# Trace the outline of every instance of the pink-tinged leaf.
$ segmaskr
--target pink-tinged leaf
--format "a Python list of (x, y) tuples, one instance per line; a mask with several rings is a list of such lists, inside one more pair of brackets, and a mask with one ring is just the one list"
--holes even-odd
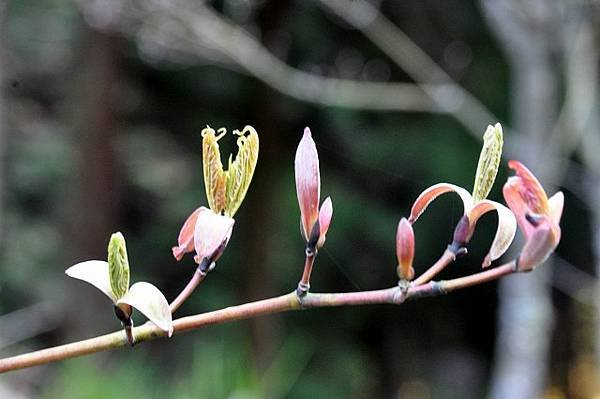
[(464, 213), (466, 213), (473, 207), (473, 202), (471, 194), (463, 188), (449, 183), (438, 183), (424, 190), (415, 201), (412, 207), (410, 216), (408, 220), (410, 223), (414, 223), (434, 200), (439, 196), (445, 193), (454, 192), (459, 195), (463, 203)]
[(233, 227), (235, 220), (230, 217), (217, 214), (209, 210), (199, 213), (196, 224), (194, 237), (195, 243), (195, 248), (197, 255), (197, 261), (200, 263), (204, 258), (215, 260), (220, 256), (231, 236)]
[(414, 232), (412, 226), (406, 218), (402, 218), (399, 223), (396, 236), (396, 252), (398, 263), (397, 272), (400, 279), (412, 280), (414, 276), (414, 270), (412, 266), (414, 258), (415, 242)]
[(65, 273), (70, 277), (84, 281), (92, 285), (104, 293), (114, 304), (118, 301), (110, 286), (109, 269), (108, 261), (91, 260), (89, 261), (81, 262), (67, 269)]
[(194, 251), (194, 235), (197, 218), (200, 213), (209, 210), (205, 207), (199, 207), (187, 218), (182, 227), (179, 234), (178, 241), (178, 246), (172, 247), (172, 253), (176, 260), (180, 261), (185, 254)]
[(534, 230), (534, 226), (527, 220), (526, 215), (531, 212), (527, 203), (521, 195), (521, 189), (520, 191), (521, 182), (520, 178), (513, 176), (507, 179), (507, 181), (503, 187), (503, 196), (508, 206), (513, 213), (520, 228), (526, 239), (531, 236)]
[(161, 329), (167, 332), (170, 338), (173, 332), (172, 315), (167, 300), (159, 289), (150, 283), (144, 282), (137, 282), (131, 286), (127, 294), (119, 300), (117, 304), (126, 304), (135, 308)]
[(308, 240), (313, 227), (318, 219), (318, 211), (320, 195), (320, 182), (319, 161), (316, 146), (312, 138), (310, 129), (307, 127), (296, 151), (295, 162), (295, 176), (297, 195), (301, 216), (301, 224), (305, 240)]
[(483, 267), (489, 266), (491, 262), (502, 256), (507, 250), (514, 239), (516, 231), (517, 223), (514, 215), (510, 209), (499, 203), (488, 200), (481, 200), (473, 207), (468, 214), (469, 221), (473, 229), (481, 216), (486, 213), (492, 211), (496, 211), (498, 216), (498, 225), (497, 230), (489, 251), (483, 262)]
[(321, 248), (324, 244), (326, 239), (326, 235), (328, 231), (331, 222), (333, 211), (332, 201), (330, 197), (327, 197), (321, 206), (319, 213), (319, 238), (317, 244), (317, 248)]
[(515, 160), (510, 160), (508, 163), (509, 168), (514, 169), (517, 175), (513, 177), (515, 180), (513, 184), (519, 191), (523, 201), (527, 203), (530, 213), (543, 214), (548, 214), (548, 198), (542, 186), (533, 173), (520, 162)]
[(560, 239), (560, 228), (557, 236), (557, 226), (549, 217), (545, 216), (537, 223), (539, 223), (535, 230), (527, 240), (522, 250), (518, 260), (518, 271), (528, 271), (547, 260), (558, 244)]
[(558, 225), (560, 222), (564, 206), (564, 194), (559, 191), (549, 198), (548, 203), (549, 211), (549, 215), (555, 224)]

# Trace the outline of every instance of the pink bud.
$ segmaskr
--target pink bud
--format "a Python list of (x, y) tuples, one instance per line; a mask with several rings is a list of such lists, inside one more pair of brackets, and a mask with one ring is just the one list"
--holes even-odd
[(321, 248), (324, 244), (326, 239), (326, 235), (330, 225), (332, 217), (333, 212), (333, 208), (331, 198), (327, 197), (321, 206), (318, 219), (319, 223), (319, 238), (317, 244), (317, 248)]
[(209, 210), (205, 207), (199, 207), (187, 218), (182, 227), (179, 234), (178, 241), (178, 246), (172, 247), (172, 253), (176, 260), (180, 261), (185, 254), (194, 251), (194, 234), (197, 218), (200, 213)]
[(320, 177), (318, 155), (315, 144), (312, 138), (310, 129), (308, 127), (304, 129), (304, 134), (298, 146), (295, 158), (295, 175), (297, 195), (301, 214), (301, 229), (304, 239), (308, 242), (313, 228), (319, 217)]
[(398, 261), (397, 274), (400, 279), (411, 280), (414, 276), (414, 270), (412, 266), (414, 257), (415, 243), (414, 232), (411, 224), (406, 218), (402, 218), (399, 223), (396, 236), (396, 252)]
[(208, 210), (199, 214), (195, 228), (194, 239), (195, 249), (197, 254), (196, 258), (196, 262), (200, 264), (204, 262), (209, 262), (204, 266), (208, 267), (220, 257), (228, 242), (231, 236), (234, 223), (234, 219), (227, 216), (220, 215), (215, 213), (210, 210)]

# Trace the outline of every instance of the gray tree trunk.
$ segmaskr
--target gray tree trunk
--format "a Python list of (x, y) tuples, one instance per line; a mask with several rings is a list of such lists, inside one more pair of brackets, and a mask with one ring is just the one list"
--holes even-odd
[[(512, 79), (511, 85), (513, 126), (515, 131), (519, 132), (523, 140), (518, 148), (514, 148), (513, 154), (538, 174), (543, 183), (552, 180), (541, 157), (554, 124), (557, 107), (557, 71), (552, 67), (550, 46), (553, 40), (547, 29), (554, 18), (554, 2), (542, 0), (523, 2), (516, 0), (484, 0), (482, 4), (493, 31), (505, 49), (511, 65)], [(494, 367), (490, 394), (491, 398), (529, 399), (539, 397), (546, 383), (549, 346), (553, 328), (553, 310), (547, 282), (552, 262), (547, 262), (544, 266), (527, 275), (501, 280), (499, 291), (498, 336), (496, 347), (496, 363)]]

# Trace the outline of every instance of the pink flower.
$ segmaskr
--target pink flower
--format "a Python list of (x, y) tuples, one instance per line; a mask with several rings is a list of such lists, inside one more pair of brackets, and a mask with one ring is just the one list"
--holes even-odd
[(411, 224), (406, 218), (402, 218), (399, 223), (396, 236), (396, 252), (398, 261), (397, 274), (400, 279), (411, 280), (414, 276), (414, 270), (412, 266), (414, 257), (415, 245), (415, 241), (414, 232)]
[(304, 239), (307, 243), (307, 248), (312, 251), (316, 250), (324, 244), (327, 231), (331, 221), (333, 210), (332, 203), (330, 197), (325, 200), (319, 211), (320, 191), (320, 176), (318, 155), (315, 144), (312, 138), (310, 129), (306, 127), (302, 138), (298, 146), (295, 158), (295, 175), (297, 195), (301, 214), (301, 233)]
[(510, 168), (516, 171), (516, 175), (509, 178), (503, 188), (503, 195), (509, 207), (515, 215), (518, 224), (526, 239), (526, 243), (519, 258), (518, 265), (519, 270), (524, 271), (531, 270), (537, 265), (545, 261), (554, 250), (560, 241), (561, 231), (559, 224), (564, 206), (564, 195), (560, 191), (549, 198), (536, 177), (520, 162), (511, 159), (508, 164)]

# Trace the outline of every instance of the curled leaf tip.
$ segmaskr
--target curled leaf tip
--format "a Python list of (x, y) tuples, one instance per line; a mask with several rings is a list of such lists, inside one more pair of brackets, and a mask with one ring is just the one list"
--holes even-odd
[(489, 125), (486, 130), (483, 137), (483, 144), (478, 163), (473, 190), (473, 198), (475, 202), (485, 199), (488, 195), (492, 187), (496, 177), (499, 166), (502, 153), (503, 139), (502, 126), (498, 123), (494, 126)]
[(225, 215), (232, 216), (236, 213), (245, 197), (254, 173), (258, 159), (259, 145), (259, 139), (256, 130), (250, 126), (245, 126), (242, 131), (236, 130), (233, 133), (238, 136), (237, 143), (238, 151), (234, 160), (229, 159), (228, 169), (226, 173), (226, 196), (227, 202), (224, 211)]
[(223, 169), (218, 141), (225, 133), (224, 131), (217, 137), (214, 129), (207, 127), (202, 131), (203, 163), (203, 171), (206, 194), (209, 206), (213, 211), (219, 213), (223, 211), (226, 205), (226, 175)]
[(481, 216), (491, 211), (496, 211), (498, 218), (498, 225), (495, 236), (493, 240), (489, 251), (483, 261), (482, 266), (487, 267), (495, 260), (501, 257), (507, 250), (514, 239), (516, 233), (517, 223), (515, 216), (508, 208), (498, 202), (487, 200), (482, 200), (475, 205), (469, 212), (468, 217), (473, 229)]
[(230, 155), (227, 170), (223, 169), (218, 141), (226, 134), (226, 129), (220, 127), (218, 137), (213, 128), (207, 127), (202, 131), (203, 145), (203, 169), (206, 193), (210, 208), (216, 213), (224, 213), (228, 216), (233, 216), (241, 204), (246, 194), (255, 169), (258, 157), (259, 143), (258, 134), (252, 126), (245, 126), (242, 131), (235, 130), (234, 135), (238, 136), (237, 141), (238, 151), (234, 159)]
[(436, 198), (445, 193), (454, 192), (460, 197), (463, 203), (463, 208), (465, 213), (472, 207), (473, 203), (472, 197), (468, 191), (461, 187), (450, 183), (439, 183), (425, 189), (418, 197), (415, 201), (411, 209), (411, 212), (408, 221), (413, 225), (416, 221), (427, 208)]

